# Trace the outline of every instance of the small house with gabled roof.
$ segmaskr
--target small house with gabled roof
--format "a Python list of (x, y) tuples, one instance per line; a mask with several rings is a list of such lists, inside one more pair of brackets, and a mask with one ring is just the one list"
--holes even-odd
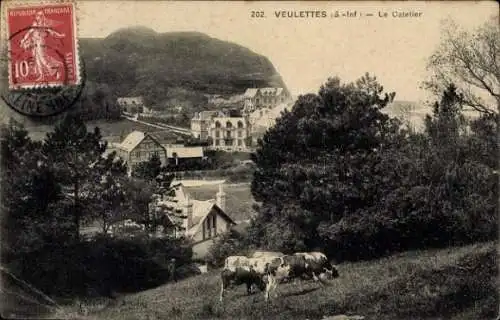
[(138, 131), (133, 131), (119, 144), (115, 144), (115, 149), (118, 155), (126, 162), (129, 172), (131, 172), (134, 166), (141, 162), (148, 161), (154, 155), (158, 156), (163, 166), (167, 163), (167, 157), (165, 148), (162, 145), (157, 139), (157, 138), (150, 134)]
[(173, 194), (165, 197), (156, 201), (155, 205), (157, 214), (163, 215), (160, 219), (162, 222), (163, 232), (175, 237), (184, 237), (191, 241), (193, 252), (195, 258), (202, 258), (217, 237), (229, 231), (236, 223), (225, 211), (226, 194), (224, 192), (221, 183), (215, 199), (202, 201), (193, 199), (186, 190), (182, 184), (175, 185)]

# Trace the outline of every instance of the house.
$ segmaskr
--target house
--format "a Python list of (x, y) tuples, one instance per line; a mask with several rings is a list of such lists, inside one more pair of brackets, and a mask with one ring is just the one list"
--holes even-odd
[(164, 215), (161, 224), (164, 234), (176, 237), (184, 237), (192, 241), (194, 258), (202, 258), (213, 243), (216, 238), (230, 230), (236, 224), (230, 216), (225, 212), (226, 204), (226, 195), (223, 190), (222, 184), (219, 185), (219, 190), (216, 195), (215, 199), (203, 201), (195, 200), (189, 195), (182, 184), (174, 187), (174, 195), (166, 196), (161, 199), (156, 200), (154, 205), (157, 215)]
[(127, 164), (128, 171), (130, 174), (134, 166), (141, 162), (147, 161), (154, 155), (158, 156), (163, 166), (167, 163), (167, 157), (165, 148), (162, 145), (153, 135), (138, 131), (134, 131), (128, 135), (121, 143), (114, 146), (117, 153)]
[(218, 115), (220, 116), (213, 117), (209, 129), (209, 135), (212, 140), (212, 148), (216, 150), (233, 151), (244, 151), (251, 147), (250, 137), (251, 127), (248, 117), (233, 117), (225, 115)]
[(203, 159), (204, 155), (202, 147), (188, 147), (184, 146), (183, 141), (179, 139), (177, 135), (168, 131), (162, 132), (145, 133), (140, 131), (133, 131), (120, 143), (110, 144), (109, 146), (126, 162), (129, 175), (138, 163), (150, 160), (153, 155), (158, 156), (163, 167), (169, 163), (177, 164), (188, 159)]
[(220, 111), (203, 111), (195, 114), (191, 121), (190, 128), (191, 126), (191, 133), (193, 137), (203, 140), (206, 140), (209, 136), (209, 128), (212, 118), (216, 116)]
[(186, 147), (182, 145), (164, 145), (167, 152), (168, 163), (178, 165), (183, 162), (189, 160), (193, 160), (195, 159), (200, 160), (204, 158), (203, 147), (198, 146)]
[(120, 107), (123, 112), (128, 113), (141, 113), (145, 112), (145, 105), (142, 96), (138, 96), (136, 97), (120, 97), (117, 99), (117, 103)]
[(248, 88), (244, 95), (244, 113), (248, 114), (258, 109), (265, 108), (273, 108), (280, 104), (288, 102), (291, 98), (290, 94), (285, 88), (265, 87), (263, 88)]

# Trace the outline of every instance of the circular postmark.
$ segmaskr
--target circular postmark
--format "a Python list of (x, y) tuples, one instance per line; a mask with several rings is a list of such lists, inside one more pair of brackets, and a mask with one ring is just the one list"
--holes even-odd
[[(9, 77), (9, 85), (4, 87), (0, 94), (4, 102), (10, 107), (21, 114), (32, 117), (43, 117), (52, 116), (67, 110), (77, 102), (82, 94), (86, 78), (83, 61), (79, 60), (77, 64), (70, 65), (56, 45), (52, 45), (44, 43), (37, 43), (37, 38), (54, 32), (50, 27), (29, 26), (14, 33), (8, 39), (9, 45), (7, 66)], [(80, 82), (72, 81), (75, 66), (79, 68)], [(33, 38), (32, 42), (26, 35), (30, 31)]]

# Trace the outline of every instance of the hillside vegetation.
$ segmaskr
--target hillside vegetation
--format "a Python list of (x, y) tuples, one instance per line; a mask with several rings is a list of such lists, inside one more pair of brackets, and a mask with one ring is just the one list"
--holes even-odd
[(412, 251), (369, 262), (345, 263), (338, 265), (340, 276), (331, 286), (324, 287), (312, 282), (302, 282), (298, 285), (284, 284), (279, 287), (280, 297), (268, 305), (264, 301), (262, 292), (248, 297), (243, 286), (228, 292), (225, 306), (221, 305), (218, 301), (220, 287), (218, 271), (214, 271), (175, 283), (120, 298), (101, 311), (94, 309), (90, 316), (109, 320), (148, 319), (321, 319), (326, 315), (352, 314), (365, 316), (365, 320), (386, 319), (491, 319), (496, 315), (498, 299), (496, 288), (497, 275), (496, 260), (496, 243), (492, 242), (438, 250)]
[(172, 103), (177, 103), (187, 100), (197, 107), (207, 102), (203, 94), (242, 94), (247, 87), (260, 86), (283, 86), (283, 82), (270, 61), (266, 57), (259, 55), (240, 45), (219, 40), (197, 32), (176, 32), (158, 33), (145, 27), (121, 28), (103, 39), (80, 39), (80, 45), (85, 62), (88, 78), (98, 83), (108, 85), (117, 96), (143, 95), (147, 104), (161, 109)]

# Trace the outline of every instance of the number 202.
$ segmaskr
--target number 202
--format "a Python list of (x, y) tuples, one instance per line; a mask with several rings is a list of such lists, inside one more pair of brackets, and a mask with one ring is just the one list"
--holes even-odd
[(254, 18), (264, 18), (264, 11), (251, 11), (251, 17)]

